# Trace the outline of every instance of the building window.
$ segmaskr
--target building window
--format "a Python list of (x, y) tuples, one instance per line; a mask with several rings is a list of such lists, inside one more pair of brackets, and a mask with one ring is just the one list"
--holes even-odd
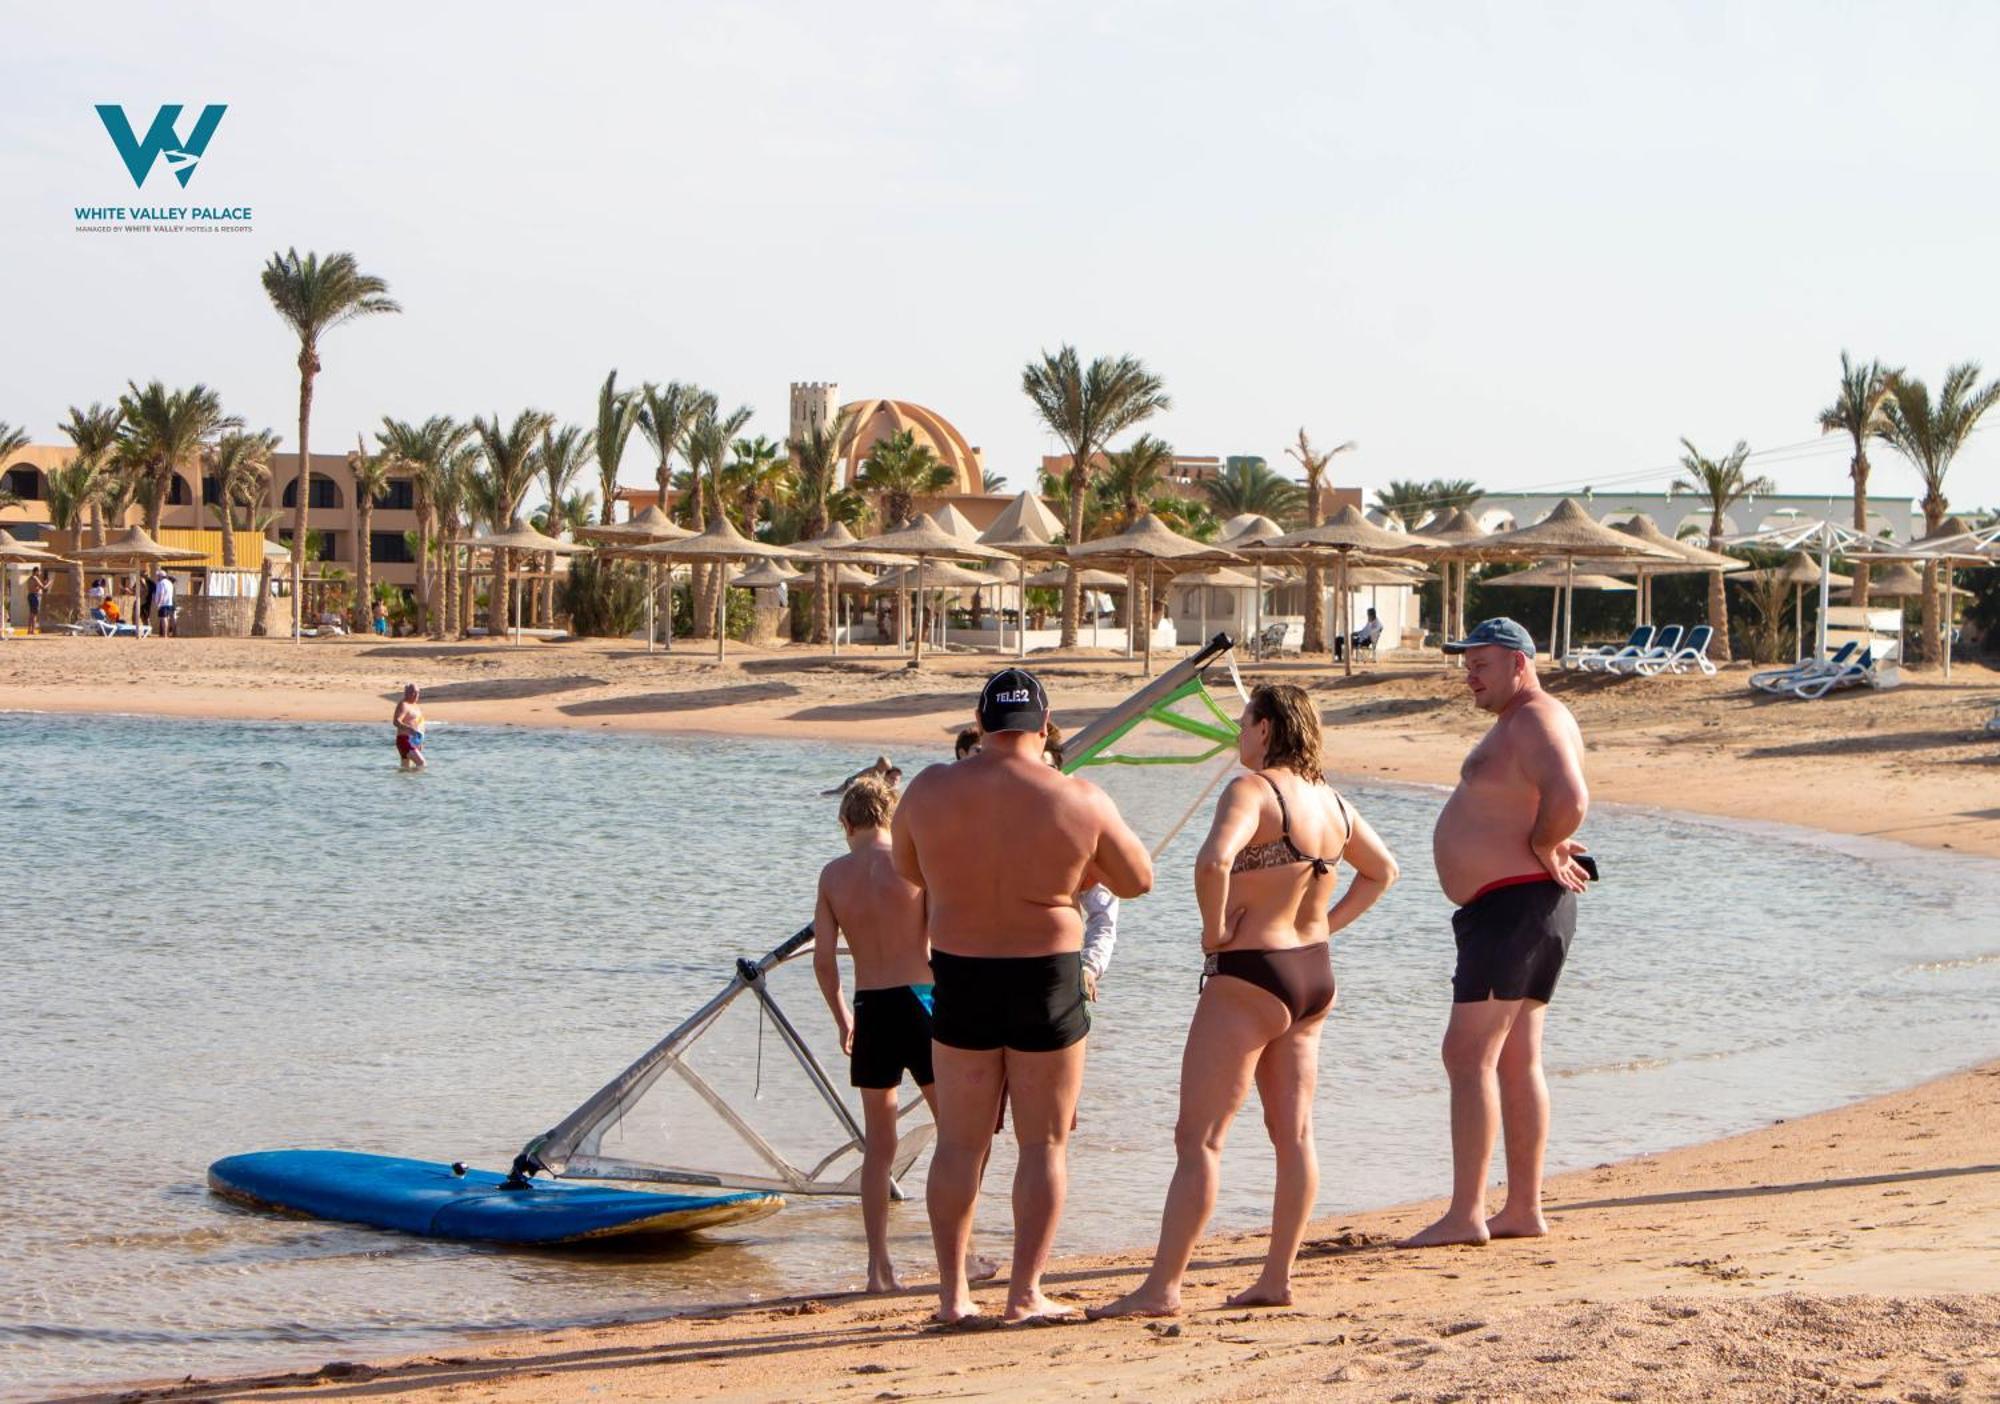
[(40, 471), (31, 467), (17, 467), (6, 471), (4, 478), (4, 488), (25, 501), (37, 501), (42, 499), (42, 479)]
[(169, 482), (166, 506), (192, 506), (194, 501), (188, 481), (178, 473), (169, 474)]
[(378, 564), (413, 564), (417, 558), (403, 532), (375, 531), (370, 534), (371, 559)]
[(389, 479), (385, 489), (375, 500), (373, 505), (377, 510), (415, 511), (414, 483), (409, 479)]
[[(311, 479), (309, 506), (311, 510), (336, 510), (342, 507), (343, 503), (337, 486), (332, 479), (314, 472)], [(283, 507), (295, 509), (297, 504), (297, 481), (295, 479), (286, 485), (283, 496)]]

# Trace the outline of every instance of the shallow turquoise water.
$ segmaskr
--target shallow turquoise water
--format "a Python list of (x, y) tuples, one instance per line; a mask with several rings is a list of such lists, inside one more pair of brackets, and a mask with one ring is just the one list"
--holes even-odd
[[(871, 756), (822, 744), (437, 727), (429, 775), (398, 774), (386, 729), (0, 715), (9, 809), (0, 950), (0, 1116), (9, 1148), (0, 1211), (0, 1390), (82, 1379), (184, 1374), (435, 1347), (469, 1332), (857, 1284), (860, 1222), (851, 1203), (810, 1203), (670, 1256), (499, 1253), (236, 1211), (207, 1196), (203, 1168), (221, 1154), (287, 1145), (320, 1145), (500, 1165), (721, 985), (733, 957), (763, 951), (808, 918), (815, 870), (840, 844), (823, 788)], [(1689, 1142), (1906, 1084), (1993, 1054), (2000, 1028), (2000, 864), (1607, 808), (1587, 828), (1608, 880), (1590, 899), (1548, 1029), (1557, 1108), (1551, 1159), (1566, 1167)], [(1325, 1040), (1319, 1118), (1324, 1213), (1436, 1194), (1446, 1186), (1448, 1143), (1435, 1049), (1449, 998), (1448, 906), (1429, 881), (1428, 833), (1441, 796), (1423, 789), (1362, 786), (1349, 791), (1403, 858), (1407, 880), (1335, 948), (1342, 998)], [(1185, 833), (1163, 857), (1158, 894), (1132, 905), (1097, 1016), (1062, 1251), (1148, 1242), (1168, 1173), (1176, 1064), (1198, 970)], [(1266, 1210), (1270, 1175), (1253, 1106), (1232, 1139), (1218, 1227), (1254, 1227)], [(981, 1241), (1005, 1251), (1005, 1149), (981, 1209)], [(895, 1211), (903, 1262), (921, 1273), (927, 1247), (920, 1202)], [(808, 998), (791, 1012), (818, 1031), (825, 1013)]]

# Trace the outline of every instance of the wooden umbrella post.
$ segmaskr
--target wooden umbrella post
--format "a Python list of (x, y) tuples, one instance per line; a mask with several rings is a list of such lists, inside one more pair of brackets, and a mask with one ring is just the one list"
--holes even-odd
[(1337, 613), (1340, 622), (1339, 629), (1344, 676), (1351, 677), (1353, 672), (1353, 651), (1352, 647), (1348, 582), (1348, 565), (1349, 551), (1342, 549), (1338, 554), (1338, 567), (1337, 574), (1340, 596)]

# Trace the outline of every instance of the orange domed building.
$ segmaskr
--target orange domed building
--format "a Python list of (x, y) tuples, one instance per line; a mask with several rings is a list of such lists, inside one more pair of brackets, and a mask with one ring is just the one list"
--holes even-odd
[(878, 442), (907, 430), (956, 474), (957, 481), (946, 495), (979, 495), (984, 493), (984, 464), (982, 451), (941, 415), (927, 407), (903, 400), (867, 399), (836, 406), (838, 386), (833, 383), (812, 382), (791, 384), (789, 438), (797, 439), (810, 427), (831, 422), (842, 410), (851, 414), (851, 433), (841, 455), (841, 485), (850, 486)]

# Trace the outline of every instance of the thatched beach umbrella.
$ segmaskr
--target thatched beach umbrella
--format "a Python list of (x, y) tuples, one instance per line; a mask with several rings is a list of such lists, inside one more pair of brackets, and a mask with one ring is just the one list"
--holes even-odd
[[(1391, 532), (1368, 521), (1364, 514), (1350, 503), (1323, 525), (1287, 534), (1253, 546), (1251, 551), (1287, 552), (1300, 556), (1331, 554), (1337, 558), (1337, 603), (1336, 635), (1343, 639), (1352, 639), (1352, 611), (1348, 578), (1350, 557), (1358, 552), (1389, 557), (1427, 553), (1436, 549), (1436, 543), (1404, 533)], [(1352, 675), (1354, 649), (1342, 647), (1343, 673)]]
[[(1952, 567), (2000, 566), (2000, 556), (1993, 551), (1994, 530), (1976, 530), (1960, 517), (1949, 517), (1936, 528), (1901, 545), (1871, 541), (1859, 543), (1848, 553), (1853, 560), (1922, 563), (1926, 588), (1919, 596), (1925, 600), (1927, 616), (1933, 605), (1935, 587), (1940, 582), (1949, 587)], [(1926, 651), (1935, 646), (1939, 652), (1945, 680), (1951, 676), (1950, 628), (1953, 609), (1949, 592), (1934, 600), (1939, 622), (1939, 637), (1928, 637), (1929, 617), (1925, 617)]]
[[(791, 548), (774, 546), (742, 535), (725, 513), (720, 513), (706, 530), (681, 540), (664, 541), (638, 549), (633, 553), (638, 557), (707, 562), (724, 565), (737, 561), (784, 558), (804, 554)], [(717, 661), (725, 659), (727, 580), (718, 583), (716, 605)]]
[[(919, 514), (916, 518), (902, 526), (844, 547), (828, 548), (840, 554), (879, 552), (913, 557), (920, 571), (928, 560), (1003, 560), (1011, 558), (1011, 552), (956, 536), (942, 528), (930, 514)], [(922, 649), (922, 631), (920, 627), (911, 634), (914, 646), (911, 667), (921, 667)]]
[[(673, 522), (658, 504), (651, 504), (625, 522), (594, 524), (577, 530), (579, 539), (599, 544), (599, 554), (608, 559), (636, 559), (637, 548), (665, 541), (689, 539), (695, 532)], [(657, 562), (644, 560), (648, 575), (647, 612), (647, 644), (649, 653), (653, 651), (656, 633), (656, 606), (659, 587)], [(666, 613), (666, 649), (672, 652), (672, 611), (670, 606)], [(669, 566), (666, 576), (671, 587), (672, 570)]]
[[(197, 549), (167, 546), (155, 540), (141, 526), (132, 526), (102, 544), (70, 552), (70, 558), (80, 563), (99, 566), (115, 571), (203, 559), (207, 553)], [(135, 616), (143, 611), (135, 609)]]
[(1255, 593), (1253, 600), (1253, 637), (1261, 636), (1264, 595), (1264, 581), (1265, 559), (1247, 548), (1285, 535), (1285, 528), (1270, 517), (1255, 513), (1240, 513), (1224, 521), (1218, 533), (1215, 544), (1241, 552), (1252, 562)]
[[(1211, 564), (1241, 564), (1244, 558), (1236, 552), (1204, 543), (1173, 532), (1148, 511), (1116, 535), (1069, 546), (1067, 552), (1069, 558), (1126, 563), (1130, 580), (1127, 599), (1127, 657), (1131, 656), (1131, 629), (1140, 626), (1138, 616), (1144, 612), (1144, 673), (1150, 676), (1152, 657), (1152, 606), (1154, 582), (1162, 563), (1170, 563), (1168, 570)], [(1138, 598), (1136, 575), (1139, 562), (1145, 562), (1148, 586), (1143, 603)]]
[(7, 531), (0, 529), (0, 641), (11, 637), (7, 614), (10, 590), (9, 572), (15, 565), (57, 565), (65, 563), (64, 558), (35, 543), (19, 541)]
[(514, 552), (532, 552), (547, 555), (572, 555), (587, 551), (590, 547), (565, 538), (548, 536), (516, 516), (507, 531), (464, 537), (458, 544), (493, 551), (493, 597), (489, 604), (489, 625), (506, 632), (507, 624), (501, 610), (503, 592), (514, 596), (513, 644), (518, 647), (520, 640), (521, 593), (511, 587), (515, 584)]
[(1442, 565), (1444, 586), (1440, 603), (1440, 638), (1463, 637), (1465, 629), (1464, 613), (1470, 565), (1482, 558), (1482, 545), (1490, 534), (1466, 508), (1459, 507), (1411, 534), (1417, 538), (1438, 544), (1429, 557)]
[[(1062, 558), (1063, 548), (1054, 544), (1054, 538), (1062, 533), (1062, 523), (1035, 495), (1024, 491), (1015, 498), (979, 539), (983, 544), (1007, 551), (1017, 559), (1017, 656), (1025, 658), (1026, 609), (1025, 592), (1029, 585), (1026, 561)], [(1001, 646), (1005, 647), (1003, 627)], [(1004, 627), (1004, 606), (1001, 617)]]
[[(1573, 577), (1578, 560), (1634, 559), (1675, 560), (1674, 554), (1642, 542), (1627, 533), (1614, 530), (1595, 521), (1575, 499), (1565, 498), (1542, 520), (1530, 526), (1488, 537), (1481, 548), (1496, 558), (1556, 558), (1565, 561), (1565, 571)], [(1554, 659), (1567, 667), (1566, 657), (1573, 644), (1573, 600), (1563, 614), (1561, 640), (1552, 633), (1551, 652)]]
[(1615, 524), (1612, 529), (1630, 536), (1673, 559), (1644, 558), (1622, 562), (1579, 563), (1580, 568), (1589, 569), (1595, 566), (1614, 574), (1633, 574), (1638, 583), (1639, 593), (1636, 624), (1652, 623), (1652, 579), (1658, 576), (1693, 573), (1724, 574), (1739, 572), (1747, 568), (1747, 562), (1665, 534), (1657, 526), (1649, 515), (1641, 513), (1626, 522)]

